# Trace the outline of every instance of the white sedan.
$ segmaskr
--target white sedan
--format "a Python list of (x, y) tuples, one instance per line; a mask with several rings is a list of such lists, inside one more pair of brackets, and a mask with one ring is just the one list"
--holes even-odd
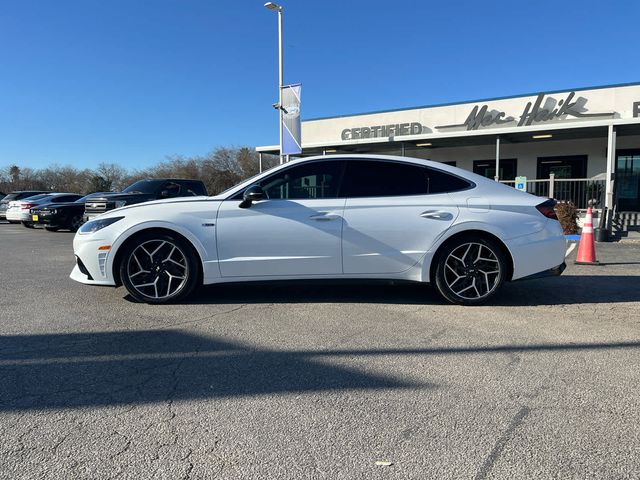
[(74, 249), (77, 261), (70, 278), (86, 284), (122, 286), (138, 301), (160, 303), (182, 300), (201, 284), (274, 280), (334, 279), (392, 279), (432, 283), (449, 302), (468, 305), (479, 304), (491, 297), (505, 281), (559, 274), (564, 270), (565, 238), (554, 211), (554, 201), (518, 191), (513, 188), (457, 168), (426, 160), (376, 155), (338, 155), (294, 160), (250, 179), (214, 197), (194, 197), (162, 200), (120, 208), (102, 215), (83, 225), (74, 238)]

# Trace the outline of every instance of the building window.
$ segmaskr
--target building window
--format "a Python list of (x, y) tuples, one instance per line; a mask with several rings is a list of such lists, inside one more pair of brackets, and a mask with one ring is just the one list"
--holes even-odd
[(539, 157), (537, 160), (537, 179), (548, 179), (551, 173), (555, 174), (555, 178), (586, 178), (587, 170), (587, 155), (577, 155), (573, 156)]
[(640, 149), (636, 150), (618, 150), (616, 164), (616, 201), (619, 211), (640, 211)]
[[(473, 163), (473, 172), (482, 176), (492, 179), (494, 179), (496, 175), (496, 168), (495, 170), (496, 163), (495, 158), (491, 160), (475, 160)], [(501, 180), (515, 180), (517, 169), (517, 159), (513, 158), (508, 159), (500, 159), (499, 164), (500, 173), (498, 178)]]

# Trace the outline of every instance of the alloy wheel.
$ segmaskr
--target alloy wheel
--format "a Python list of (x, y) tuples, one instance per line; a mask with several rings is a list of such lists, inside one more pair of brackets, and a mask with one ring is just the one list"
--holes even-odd
[(444, 264), (444, 279), (449, 290), (455, 295), (463, 300), (474, 301), (480, 300), (488, 296), (499, 286), (502, 274), (501, 264), (495, 252), (485, 244), (474, 242), (468, 242), (457, 246), (447, 257)]
[(185, 254), (179, 246), (168, 240), (149, 240), (140, 244), (131, 251), (128, 259), (126, 272), (131, 286), (142, 296), (156, 301), (171, 298), (183, 289), (189, 277), (189, 265)]

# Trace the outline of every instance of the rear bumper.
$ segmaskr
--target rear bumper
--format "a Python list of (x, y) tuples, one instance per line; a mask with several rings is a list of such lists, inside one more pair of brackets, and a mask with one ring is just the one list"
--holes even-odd
[(564, 272), (566, 268), (566, 262), (564, 262), (557, 266), (547, 270), (523, 277), (519, 278), (517, 281), (529, 280), (556, 276), (560, 276)]
[(512, 280), (526, 278), (558, 268), (564, 263), (566, 251), (566, 240), (557, 221), (550, 220), (545, 229), (533, 234), (504, 241), (512, 255), (514, 265)]
[(6, 219), (8, 220), (15, 221), (31, 221), (31, 215), (30, 213), (27, 209), (25, 212), (21, 211), (7, 211), (6, 215)]

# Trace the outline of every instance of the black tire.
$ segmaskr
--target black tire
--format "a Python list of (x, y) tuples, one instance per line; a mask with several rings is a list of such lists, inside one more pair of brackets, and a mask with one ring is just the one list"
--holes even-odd
[(34, 229), (35, 227), (33, 223), (31, 222), (21, 221), (22, 225), (27, 228)]
[[(153, 304), (173, 303), (183, 299), (193, 292), (199, 282), (199, 258), (193, 246), (177, 235), (151, 232), (137, 236), (127, 244), (120, 258), (119, 272), (122, 283), (132, 297), (141, 302)], [(174, 287), (177, 282), (179, 287)]]
[(10, 220), (6, 220), (11, 224), (17, 224), (21, 223), (20, 221)]
[(52, 232), (57, 232), (59, 229), (59, 227), (45, 226), (45, 230)]
[(447, 243), (438, 251), (435, 275), (435, 284), (441, 295), (449, 302), (461, 305), (481, 305), (491, 298), (501, 287), (507, 276), (508, 261), (501, 247), (493, 240), (484, 237), (466, 236), (457, 238)]
[(69, 230), (73, 232), (77, 231), (82, 225), (84, 223), (82, 214), (78, 215), (76, 215), (72, 217), (69, 223)]

